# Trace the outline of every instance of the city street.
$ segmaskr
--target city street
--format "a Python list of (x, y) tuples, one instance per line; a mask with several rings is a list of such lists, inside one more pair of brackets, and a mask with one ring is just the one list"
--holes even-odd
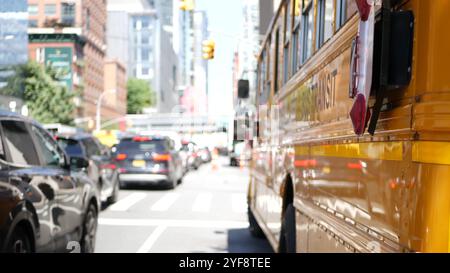
[(172, 191), (158, 189), (150, 187), (121, 190), (118, 202), (101, 212), (99, 219), (99, 226), (97, 236), (96, 252), (102, 253), (119, 252), (133, 253), (137, 252), (144, 253), (178, 252), (187, 253), (253, 253), (272, 252), (267, 240), (252, 238), (247, 228), (248, 224), (246, 210), (246, 192), (248, 181), (248, 170), (228, 166), (229, 158), (220, 158), (216, 164), (205, 164), (196, 171), (189, 172), (185, 177), (182, 184)]

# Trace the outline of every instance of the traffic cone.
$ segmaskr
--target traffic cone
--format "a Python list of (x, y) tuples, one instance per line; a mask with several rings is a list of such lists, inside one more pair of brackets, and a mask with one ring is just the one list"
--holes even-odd
[(216, 147), (213, 151), (212, 156), (212, 163), (211, 161), (212, 169), (213, 171), (217, 171), (219, 167), (218, 164), (217, 160), (218, 158), (218, 151)]

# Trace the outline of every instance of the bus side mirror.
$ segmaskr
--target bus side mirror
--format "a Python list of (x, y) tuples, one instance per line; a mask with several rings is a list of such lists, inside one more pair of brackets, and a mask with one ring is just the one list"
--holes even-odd
[(238, 83), (238, 98), (241, 99), (245, 99), (249, 98), (249, 81), (247, 80), (239, 80)]

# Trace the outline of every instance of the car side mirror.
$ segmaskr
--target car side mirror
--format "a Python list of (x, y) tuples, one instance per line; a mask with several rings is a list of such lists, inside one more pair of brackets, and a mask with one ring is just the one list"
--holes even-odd
[(70, 167), (74, 169), (83, 169), (89, 167), (89, 162), (86, 158), (82, 157), (71, 157), (70, 160)]

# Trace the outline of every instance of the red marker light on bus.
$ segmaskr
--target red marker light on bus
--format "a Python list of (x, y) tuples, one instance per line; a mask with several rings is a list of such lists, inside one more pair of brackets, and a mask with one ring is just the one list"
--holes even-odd
[(350, 113), (350, 117), (353, 125), (355, 134), (361, 136), (359, 135), (363, 135), (366, 127), (366, 125), (370, 118), (370, 111), (368, 111), (366, 103), (366, 99), (364, 95), (359, 93), (356, 97), (354, 104)]
[(367, 21), (371, 10), (372, 6), (369, 2), (373, 2), (375, 0), (356, 0), (356, 2), (360, 16), (362, 21)]

